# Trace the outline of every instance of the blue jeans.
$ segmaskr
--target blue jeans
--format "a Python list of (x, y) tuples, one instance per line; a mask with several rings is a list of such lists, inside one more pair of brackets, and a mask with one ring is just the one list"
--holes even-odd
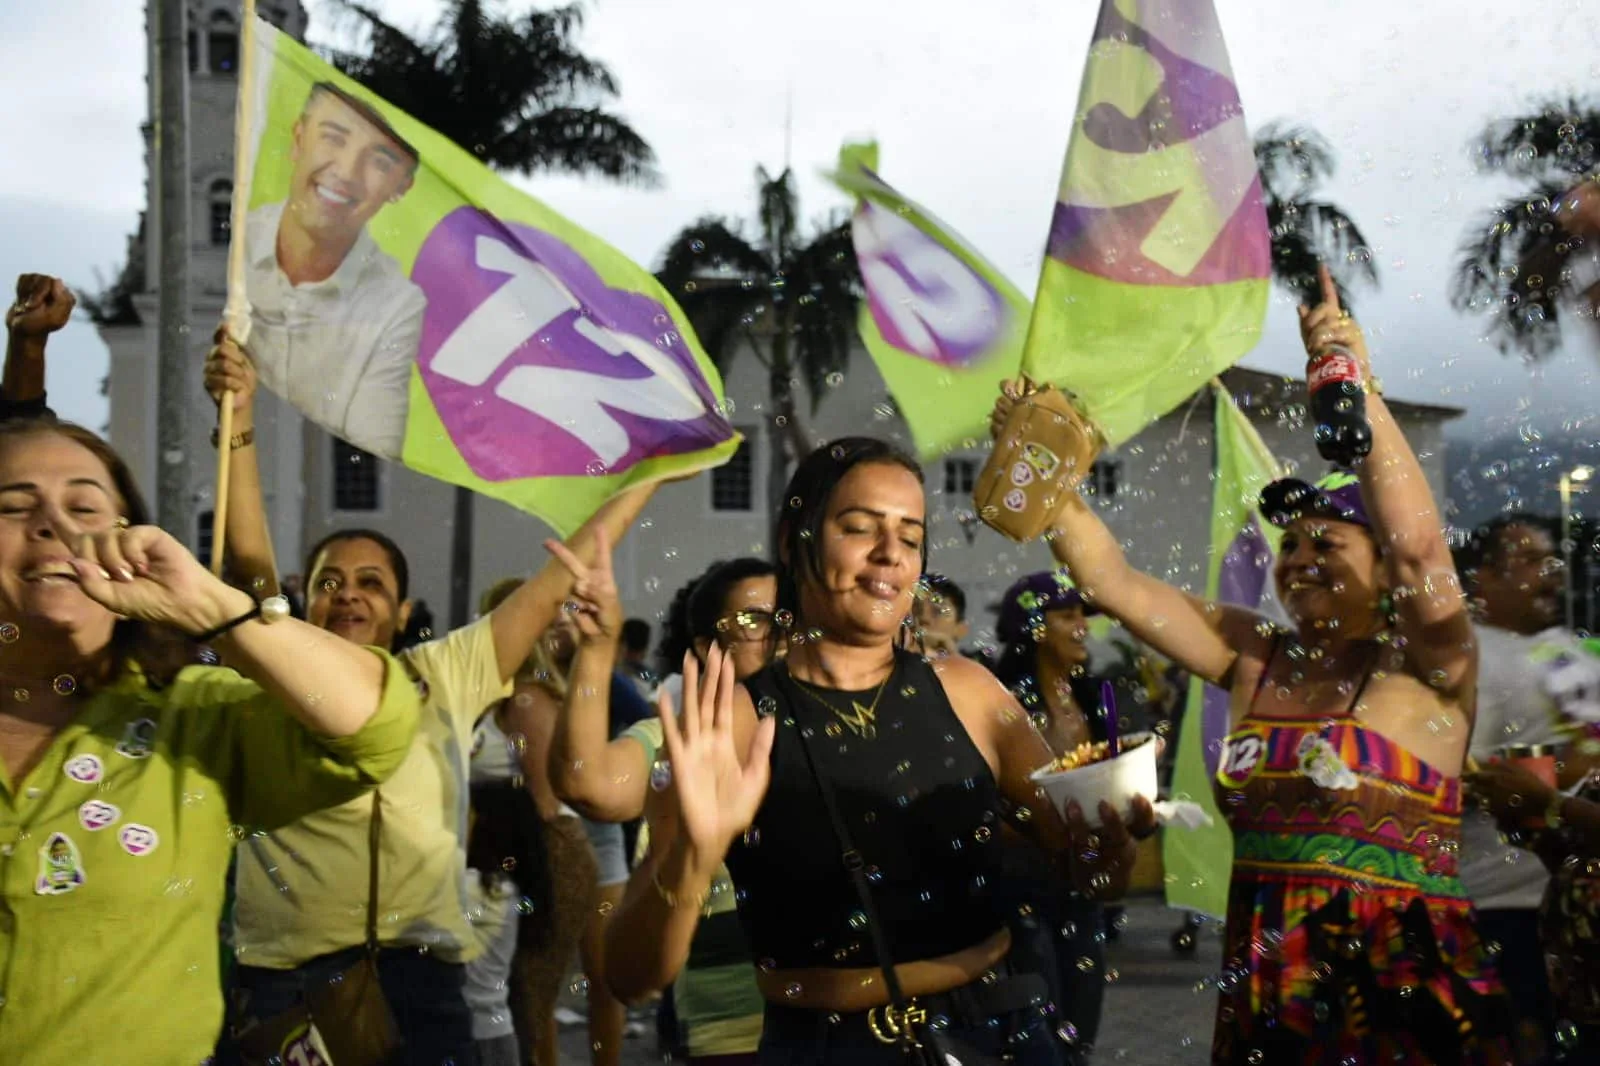
[[(385, 948), (378, 954), (379, 981), (401, 1035), (402, 1047), (388, 1066), (477, 1066), (478, 1060), (471, 1030), (471, 1015), (464, 998), (464, 965), (443, 962), (408, 948)], [(246, 966), (235, 967), (229, 998), (229, 1026), (249, 1018), (268, 1019), (303, 1003), (307, 988), (326, 982), (358, 961), (366, 949), (357, 947), (316, 958), (290, 971)], [(218, 1066), (229, 1066), (239, 1060), (225, 1038), (217, 1057)]]
[[(1019, 978), (1006, 976), (988, 987), (978, 982), (939, 996), (919, 997), (930, 1016), (944, 1020), (943, 1031), (973, 1051), (1014, 1066), (1057, 1066), (1061, 1062), (1055, 1037), (1046, 1021), (1047, 987), (1037, 976), (1021, 978), (1038, 984), (1034, 995), (998, 1011), (984, 1005), (1004, 998)], [(865, 1012), (841, 1015), (823, 1011), (785, 1007), (767, 1003), (759, 1055), (760, 1066), (905, 1066), (905, 1049), (899, 1044), (884, 1044), (872, 1032)]]

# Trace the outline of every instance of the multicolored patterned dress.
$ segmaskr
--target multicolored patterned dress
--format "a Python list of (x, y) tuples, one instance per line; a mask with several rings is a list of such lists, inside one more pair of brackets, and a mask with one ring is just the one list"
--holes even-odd
[(1333, 719), (1274, 718), (1252, 710), (1226, 741), (1217, 775), (1219, 804), (1234, 831), (1235, 851), (1213, 1055), (1214, 1064), (1495, 1064), (1511, 1062), (1504, 1038), (1510, 1027), (1509, 1007), (1474, 927), (1471, 906), (1456, 876), (1461, 801), (1459, 783), (1347, 714)]

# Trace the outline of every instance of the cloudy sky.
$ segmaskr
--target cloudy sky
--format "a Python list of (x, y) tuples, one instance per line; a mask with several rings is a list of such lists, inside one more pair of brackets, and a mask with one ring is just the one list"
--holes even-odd
[[(623, 84), (620, 108), (656, 148), (666, 181), (662, 189), (634, 190), (569, 179), (532, 180), (529, 190), (639, 260), (651, 264), (674, 230), (705, 212), (750, 213), (755, 165), (782, 166), (786, 151), (803, 177), (804, 210), (818, 218), (844, 202), (814, 175), (832, 162), (843, 138), (876, 136), (886, 178), (940, 214), (1028, 292), (1033, 286), (1096, 6), (1091, 0), (813, 0), (798, 7), (761, 0), (595, 0), (581, 44), (612, 66)], [(1600, 6), (1579, 0), (1492, 4), (1479, 0), (1340, 0), (1338, 4), (1216, 0), (1248, 117), (1254, 125), (1281, 118), (1313, 124), (1334, 144), (1341, 166), (1326, 194), (1347, 208), (1368, 233), (1382, 271), (1382, 288), (1358, 299), (1391, 395), (1467, 407), (1458, 437), (1509, 432), (1528, 422), (1546, 434), (1588, 417), (1588, 436), (1596, 436), (1600, 340), (1584, 336), (1536, 373), (1478, 341), (1476, 324), (1448, 308), (1448, 265), (1465, 226), (1510, 186), (1474, 171), (1465, 144), (1484, 123), (1550, 93), (1600, 92)], [(0, 4), (0, 65), (14, 88), (0, 125), (9, 163), (0, 170), (0, 275), (43, 269), (85, 286), (117, 266), (145, 195), (140, 123), (146, 119), (144, 14), (132, 0), (56, 0), (44, 5)], [(58, 409), (94, 426), (106, 419), (97, 387), (107, 356), (91, 327), (76, 323), (56, 346), (49, 385)], [(1293, 372), (1299, 357), (1291, 307), (1279, 300), (1251, 365)], [(373, 0), (394, 22), (421, 29), (433, 23), (437, 0)], [(312, 2), (312, 40), (329, 39), (328, 4)], [(793, 97), (793, 130), (786, 147), (785, 108)]]

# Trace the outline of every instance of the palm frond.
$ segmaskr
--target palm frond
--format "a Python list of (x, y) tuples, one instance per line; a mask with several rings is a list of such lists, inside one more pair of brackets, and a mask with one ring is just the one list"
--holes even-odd
[(429, 35), (414, 36), (386, 21), (363, 0), (336, 0), (337, 10), (355, 25), (345, 44), (322, 50), (337, 68), (494, 168), (528, 175), (549, 171), (596, 175), (648, 185), (659, 182), (654, 156), (645, 139), (622, 118), (601, 107), (616, 97), (618, 85), (609, 68), (578, 51), (573, 38), (582, 25), (582, 9), (577, 4), (508, 18), (484, 0), (450, 0)]
[(1552, 98), (1535, 105), (1534, 112), (1494, 121), (1472, 143), (1474, 155), (1481, 167), (1499, 171), (1512, 177), (1536, 180), (1551, 180), (1557, 175), (1581, 175), (1594, 169), (1600, 149), (1600, 111), (1594, 104), (1570, 97)]
[(595, 174), (648, 187), (658, 186), (662, 178), (654, 165), (654, 153), (645, 140), (623, 120), (595, 109), (554, 108), (530, 114), (522, 124), (506, 130), (484, 155), (486, 163), (499, 169), (531, 174), (545, 170), (575, 174)]
[(1483, 214), (1460, 246), (1449, 298), (1456, 309), (1485, 317), (1485, 335), (1503, 353), (1520, 352), (1536, 359), (1549, 354), (1559, 345), (1566, 293), (1565, 286), (1567, 262), (1584, 241), (1564, 234), (1552, 209), (1565, 189), (1566, 181), (1547, 181)]
[(1264, 189), (1269, 197), (1282, 199), (1290, 198), (1313, 188), (1334, 174), (1336, 167), (1334, 152), (1325, 138), (1313, 128), (1276, 121), (1267, 124), (1258, 131), (1254, 143), (1255, 154)]
[(699, 283), (712, 278), (752, 283), (747, 288), (758, 288), (765, 294), (777, 268), (726, 219), (707, 215), (676, 235), (663, 253), (657, 277), (675, 298), (682, 297), (689, 282)]
[(781, 263), (790, 257), (798, 229), (798, 201), (791, 170), (786, 169), (774, 178), (763, 167), (757, 167), (758, 203), (758, 216), (766, 248), (773, 261)]
[(811, 393), (813, 414), (835, 374), (846, 373), (855, 338), (857, 313), (863, 289), (849, 223), (844, 221), (822, 232), (794, 254), (788, 267), (789, 297), (793, 307), (794, 357)]

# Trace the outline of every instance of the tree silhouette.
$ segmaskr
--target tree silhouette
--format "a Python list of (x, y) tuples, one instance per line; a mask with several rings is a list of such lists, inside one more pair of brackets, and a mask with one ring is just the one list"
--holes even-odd
[(1368, 242), (1352, 218), (1338, 205), (1317, 197), (1320, 185), (1336, 172), (1335, 156), (1329, 143), (1314, 129), (1275, 122), (1262, 127), (1255, 138), (1254, 151), (1260, 175), (1271, 244), (1272, 279), (1304, 305), (1313, 306), (1320, 301), (1318, 265), (1327, 262), (1338, 286), (1343, 306), (1350, 308), (1349, 284), (1359, 280), (1376, 286), (1379, 277)]
[(1485, 335), (1504, 353), (1516, 352), (1537, 359), (1547, 355), (1560, 344), (1562, 320), (1572, 311), (1569, 266), (1574, 253), (1585, 245), (1584, 238), (1567, 233), (1562, 224), (1562, 197), (1596, 167), (1596, 146), (1600, 141), (1600, 110), (1573, 97), (1546, 101), (1532, 113), (1493, 121), (1471, 145), (1481, 168), (1526, 183), (1522, 191), (1503, 200), (1469, 227), (1461, 243), (1449, 294), (1453, 307), (1486, 317)]
[(817, 227), (808, 238), (801, 235), (793, 172), (788, 168), (775, 176), (757, 167), (758, 214), (756, 235), (747, 237), (740, 223), (718, 215), (701, 218), (674, 237), (664, 252), (659, 277), (688, 315), (708, 354), (724, 373), (740, 351), (746, 351), (767, 369), (773, 425), (767, 483), (770, 516), (778, 515), (790, 464), (813, 447), (798, 408), (797, 393), (803, 378), (814, 411), (827, 384), (846, 370), (855, 334), (861, 282), (848, 219), (833, 217)]

